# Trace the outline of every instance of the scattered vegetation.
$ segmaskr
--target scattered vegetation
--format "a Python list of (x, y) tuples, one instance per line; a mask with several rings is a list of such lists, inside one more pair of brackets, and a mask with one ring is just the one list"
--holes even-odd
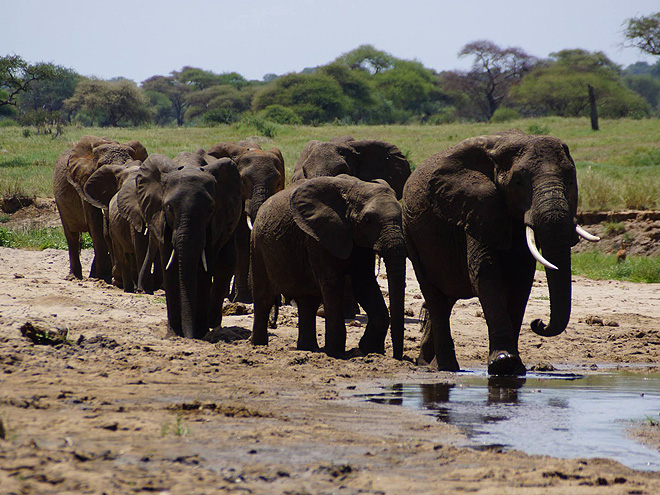
[(161, 431), (161, 436), (166, 436), (170, 434), (180, 437), (186, 437), (189, 433), (189, 429), (181, 415), (177, 413), (176, 419), (174, 424), (166, 424), (162, 426)]
[[(0, 227), (0, 246), (5, 247), (36, 250), (53, 249), (58, 249), (67, 250), (67, 243), (62, 228), (58, 227), (34, 229), (19, 229), (17, 230)], [(86, 232), (82, 236), (82, 241), (81, 245), (83, 249), (92, 249), (92, 243), (91, 238)]]
[(635, 256), (628, 256), (624, 263), (617, 263), (616, 256), (594, 251), (578, 253), (572, 254), (572, 271), (574, 275), (580, 275), (597, 280), (621, 280), (634, 282), (653, 283), (660, 283), (660, 256), (649, 257)]

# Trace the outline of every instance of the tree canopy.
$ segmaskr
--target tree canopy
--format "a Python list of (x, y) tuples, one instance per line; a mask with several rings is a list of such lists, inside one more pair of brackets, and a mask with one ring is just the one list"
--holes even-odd
[(628, 41), (630, 45), (635, 47), (642, 51), (652, 55), (660, 55), (660, 11), (646, 16), (641, 16), (633, 18), (627, 20), (625, 24), (624, 36)]
[[(601, 116), (614, 117), (656, 115), (660, 109), (660, 61), (652, 66), (643, 61), (623, 69), (601, 52), (591, 52), (578, 48), (561, 50), (541, 60), (516, 47), (502, 47), (489, 40), (477, 40), (464, 45), (457, 55), (470, 58), (473, 64), (469, 70), (437, 72), (418, 61), (402, 59), (365, 43), (326, 64), (283, 75), (267, 74), (260, 80), (249, 80), (236, 72), (218, 73), (187, 65), (166, 75), (153, 75), (139, 84), (120, 78), (106, 80), (85, 78), (68, 69), (49, 63), (30, 64), (17, 55), (0, 56), (0, 119), (16, 120), (26, 125), (36, 125), (40, 122), (75, 122), (105, 126), (134, 125), (149, 122), (158, 125), (209, 125), (267, 121), (283, 124), (321, 124), (330, 122), (360, 124), (448, 123), (458, 119), (488, 121), (498, 112), (497, 118), (544, 115), (581, 116), (587, 113), (588, 86), (593, 86)], [(658, 37), (655, 29), (660, 14), (628, 20), (628, 40), (639, 40), (642, 33), (650, 54)]]

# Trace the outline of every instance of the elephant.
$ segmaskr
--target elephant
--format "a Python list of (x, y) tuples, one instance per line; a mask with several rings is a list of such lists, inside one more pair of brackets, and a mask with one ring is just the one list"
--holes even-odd
[(196, 153), (181, 153), (173, 160), (161, 154), (152, 155), (140, 166), (136, 179), (138, 201), (150, 233), (156, 237), (164, 271), (163, 278), (165, 290), (169, 331), (179, 336), (198, 339), (204, 337), (209, 328), (221, 325), (223, 300), (227, 294), (230, 281), (235, 269), (236, 257), (235, 231), (243, 212), (242, 183), (237, 165), (229, 158), (214, 159), (201, 150)]
[[(402, 359), (404, 324), (403, 310), (404, 300), (406, 252), (401, 220), (401, 208), (391, 187), (383, 180), (367, 182), (342, 173), (336, 177), (320, 177), (302, 181), (274, 195), (265, 202), (256, 217), (251, 240), (251, 274), (254, 302), (254, 317), (251, 339), (252, 345), (268, 345), (267, 324), (274, 297), (279, 294), (296, 301), (298, 309), (298, 350), (319, 351), (316, 337), (315, 318), (319, 305), (323, 302), (325, 310), (325, 352), (331, 356), (339, 357), (345, 354), (346, 330), (343, 314), (343, 305), (346, 275), (350, 278), (356, 298), (368, 314), (368, 322), (358, 348), (365, 353), (384, 353), (384, 343), (390, 322), (394, 358)], [(373, 269), (375, 253), (383, 258), (387, 269), (390, 305), (389, 315)]]
[[(351, 136), (340, 136), (332, 139), (328, 142), (313, 140), (308, 142), (303, 149), (296, 163), (292, 177), (292, 183), (308, 178), (344, 174), (352, 175), (366, 181), (381, 179), (385, 180), (395, 192), (397, 199), (401, 199), (404, 185), (411, 173), (410, 165), (399, 149), (394, 145), (380, 140), (356, 140)], [(345, 318), (353, 318), (359, 309), (354, 298), (351, 293), (351, 284), (347, 280), (346, 295), (344, 314)]]
[(207, 153), (214, 158), (230, 157), (237, 165), (242, 179), (245, 204), (245, 212), (236, 232), (238, 255), (232, 298), (234, 302), (252, 303), (252, 297), (249, 285), (249, 256), (251, 228), (257, 213), (264, 201), (274, 194), (284, 189), (285, 183), (285, 170), (284, 159), (280, 150), (276, 148), (264, 151), (255, 143), (240, 143), (222, 142), (213, 146)]
[[(107, 211), (109, 236), (114, 263), (113, 273), (115, 285), (122, 286), (125, 292), (134, 292), (136, 287), (139, 292), (152, 293), (162, 283), (162, 270), (157, 256), (157, 246), (149, 235), (145, 220), (142, 216), (138, 200), (136, 185), (137, 174), (142, 161), (131, 161), (124, 166), (112, 165), (101, 167), (89, 178), (84, 188), (85, 197), (89, 203)], [(152, 276), (152, 265), (155, 271)]]
[(576, 224), (578, 193), (575, 166), (567, 145), (554, 137), (528, 135), (516, 129), (497, 134), (470, 138), (425, 160), (412, 174), (405, 186), (403, 197), (403, 225), (408, 250), (429, 314), (430, 325), (425, 326), (418, 362), (429, 364), (435, 359), (438, 370), (459, 371), (450, 328), (450, 313), (457, 300), (478, 296), (486, 321), (489, 338), (488, 372), (492, 375), (523, 375), (527, 372), (518, 351), (518, 339), (538, 260), (545, 268), (549, 288), (551, 312), (549, 325), (538, 319), (531, 322), (531, 329), (540, 336), (556, 336), (563, 332), (568, 324), (571, 308), (571, 247), (577, 243), (580, 235), (590, 240), (598, 240)]
[(295, 165), (292, 177), (292, 183), (304, 179), (322, 176), (335, 176), (341, 174), (352, 175), (366, 181), (372, 181), (376, 179), (384, 179), (395, 191), (397, 199), (401, 199), (404, 185), (411, 173), (410, 165), (399, 149), (394, 145), (380, 140), (355, 140), (350, 136), (342, 136), (326, 142), (315, 140), (309, 141), (303, 149)]
[(82, 279), (82, 268), (80, 260), (80, 235), (84, 232), (90, 233), (94, 249), (94, 256), (89, 277), (103, 279), (110, 284), (112, 280), (112, 262), (108, 244), (104, 234), (104, 220), (102, 211), (90, 204), (84, 197), (84, 186), (92, 174), (100, 167), (113, 164), (122, 165), (132, 160), (144, 161), (147, 157), (147, 150), (139, 141), (133, 140), (123, 144), (104, 138), (88, 135), (83, 137), (73, 148), (61, 154), (55, 165), (53, 180), (55, 202), (59, 213), (68, 247), (69, 255), (69, 278)]

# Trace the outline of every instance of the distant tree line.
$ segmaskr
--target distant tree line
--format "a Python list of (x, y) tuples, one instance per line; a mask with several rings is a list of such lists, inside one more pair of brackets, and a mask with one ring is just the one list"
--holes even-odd
[[(155, 75), (138, 84), (123, 78), (105, 80), (84, 77), (69, 69), (49, 63), (29, 64), (17, 55), (0, 56), (0, 119), (36, 126), (47, 133), (55, 125), (74, 123), (93, 126), (126, 126), (147, 124), (165, 126), (228, 124), (247, 119), (260, 119), (281, 124), (319, 124), (326, 123), (367, 124), (445, 123), (461, 120), (479, 121), (502, 120), (520, 117), (554, 115), (568, 117), (589, 115), (588, 85), (593, 86), (600, 115), (608, 118), (657, 116), (660, 109), (660, 61), (654, 64), (639, 62), (624, 69), (613, 62), (603, 52), (569, 49), (553, 53), (546, 59), (539, 59), (518, 48), (503, 48), (488, 40), (478, 40), (465, 45), (458, 55), (473, 60), (470, 70), (437, 72), (414, 60), (399, 59), (370, 45), (363, 45), (340, 56), (328, 64), (283, 75), (268, 74), (261, 80), (248, 80), (236, 72), (218, 74), (199, 68), (186, 66), (167, 75)], [(660, 44), (660, 18), (659, 14), (627, 20), (625, 35), (630, 45), (657, 56)]]

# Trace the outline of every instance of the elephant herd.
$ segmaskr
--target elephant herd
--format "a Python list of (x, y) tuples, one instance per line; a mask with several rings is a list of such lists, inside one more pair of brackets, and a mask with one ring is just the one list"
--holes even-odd
[[(206, 150), (179, 153), (175, 158), (149, 153), (139, 141), (119, 142), (87, 135), (58, 159), (54, 172), (54, 194), (69, 249), (70, 278), (81, 278), (80, 233), (89, 231), (95, 252), (89, 276), (111, 282), (129, 292), (165, 289), (169, 330), (180, 337), (199, 338), (221, 324), (223, 299), (254, 303), (252, 345), (267, 345), (270, 309), (282, 299), (295, 300), (298, 311), (298, 350), (319, 351), (315, 325), (318, 308), (324, 305), (326, 354), (338, 357), (344, 355), (346, 342), (345, 316), (360, 304), (369, 321), (358, 346), (363, 353), (384, 353), (388, 327), (395, 359), (403, 358), (405, 272), (407, 257), (411, 260), (428, 312), (418, 360), (448, 371), (459, 370), (449, 324), (451, 309), (457, 300), (478, 296), (486, 319), (489, 339), (488, 371), (492, 374), (526, 374), (518, 349), (518, 339), (537, 261), (546, 267), (551, 309), (549, 324), (534, 319), (531, 330), (542, 336), (559, 335), (568, 325), (571, 305), (570, 249), (581, 238), (598, 241), (575, 222), (578, 196), (575, 167), (567, 146), (559, 139), (512, 130), (493, 135), (470, 138), (427, 159), (413, 171), (397, 146), (378, 140), (356, 140), (349, 136), (323, 141), (310, 141), (302, 149), (287, 188), (283, 155), (278, 148), (263, 151), (255, 142), (219, 143)], [(375, 276), (376, 255), (384, 261), (388, 278), (389, 311)]]

